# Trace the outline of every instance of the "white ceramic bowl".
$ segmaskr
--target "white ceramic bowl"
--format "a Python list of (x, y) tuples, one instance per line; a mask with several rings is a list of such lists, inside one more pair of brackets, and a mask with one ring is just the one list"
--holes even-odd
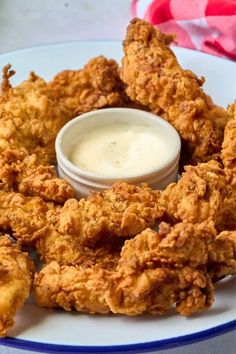
[[(110, 187), (116, 182), (122, 180), (133, 184), (148, 183), (153, 189), (164, 189), (169, 183), (173, 182), (177, 179), (179, 158), (181, 145), (180, 137), (174, 128), (166, 121), (158, 116), (141, 110), (126, 108), (109, 108), (86, 113), (72, 120), (64, 126), (58, 134), (56, 140), (56, 153), (58, 165), (58, 172), (60, 177), (69, 181), (76, 191), (79, 197), (88, 195), (90, 191), (101, 191)], [(159, 167), (147, 173), (119, 177), (115, 176), (104, 176), (101, 174), (98, 175), (82, 169), (71, 162), (68, 157), (74, 144), (83, 136), (85, 132), (99, 126), (114, 123), (143, 124), (147, 123), (155, 128), (158, 128), (158, 133), (163, 134), (167, 137), (169, 142), (168, 147), (168, 156)]]

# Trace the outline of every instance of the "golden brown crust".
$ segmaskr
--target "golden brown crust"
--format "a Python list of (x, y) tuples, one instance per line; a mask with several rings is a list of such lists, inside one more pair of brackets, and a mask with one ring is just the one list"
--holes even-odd
[(10, 241), (6, 234), (5, 236), (0, 236), (0, 336), (5, 336), (9, 328), (13, 327), (14, 321), (14, 317), (16, 313), (23, 305), (29, 296), (30, 292), (32, 277), (32, 273), (34, 269), (33, 264), (29, 259), (27, 254), (20, 251), (20, 249)]
[(54, 143), (56, 135), (61, 128), (71, 117), (70, 113), (55, 100), (45, 81), (32, 73), (28, 79), (14, 88), (6, 83), (11, 75), (9, 73), (10, 67), (8, 66), (3, 72), (3, 90), (0, 99), (0, 153), (8, 147), (18, 149), (22, 148), (26, 149), (29, 154), (36, 154), (39, 163), (48, 163), (50, 164), (55, 162), (55, 154)]
[(226, 191), (225, 188), (227, 180), (224, 171), (218, 162), (214, 161), (210, 161), (207, 163), (202, 163), (195, 166), (186, 166), (185, 171), (178, 182), (170, 184), (162, 193), (159, 202), (166, 209), (166, 213), (169, 219), (173, 222), (186, 220), (193, 223), (197, 223), (205, 221), (217, 223), (218, 218), (222, 211), (222, 206)]
[(55, 98), (71, 112), (73, 116), (93, 110), (108, 107), (118, 107), (128, 104), (129, 100), (125, 93), (124, 86), (120, 78), (118, 64), (113, 60), (108, 60), (103, 55), (90, 60), (81, 70), (66, 70), (56, 75), (55, 77), (49, 85)]
[(93, 244), (100, 239), (105, 239), (110, 235), (127, 238), (134, 236), (146, 228), (154, 225), (163, 216), (163, 210), (159, 205), (158, 201), (160, 192), (152, 190), (146, 184), (140, 187), (131, 185), (124, 182), (120, 182), (113, 185), (112, 189), (109, 189), (101, 193), (94, 193), (86, 200), (82, 199), (78, 201), (72, 199), (67, 201), (62, 209), (60, 217), (60, 223), (59, 230), (63, 233), (73, 233), (79, 235), (83, 239), (84, 243)]
[(148, 107), (155, 113), (160, 115), (169, 121), (177, 130), (183, 140), (187, 142), (187, 153), (192, 163), (203, 162), (213, 158), (219, 155), (223, 137), (223, 130), (228, 118), (227, 113), (221, 108), (213, 104), (211, 99), (201, 89), (204, 79), (199, 79), (191, 71), (182, 69), (177, 60), (174, 54), (168, 46), (170, 41), (170, 37), (163, 34), (157, 29), (150, 24), (142, 20), (137, 19), (133, 19), (128, 27), (126, 38), (123, 43), (124, 53), (122, 64), (121, 76), (123, 81), (127, 84), (126, 92), (131, 99), (139, 102)]
[(53, 201), (56, 203), (64, 203), (66, 200), (75, 196), (74, 191), (67, 181), (57, 177), (55, 166), (51, 165), (43, 165), (39, 164), (36, 155), (29, 155), (25, 149), (12, 149), (8, 148), (0, 154), (0, 163), (1, 167), (0, 172), (0, 181), (9, 187), (13, 191), (19, 192), (27, 196), (38, 196), (47, 201)]
[(228, 122), (225, 128), (224, 133), (224, 138), (222, 146), (221, 154), (221, 158), (225, 167), (225, 168), (234, 169), (236, 174), (236, 99), (233, 104), (228, 107), (228, 112), (231, 118)]
[(214, 227), (206, 222), (201, 224), (193, 224), (182, 222), (173, 227), (165, 223), (160, 224), (159, 233), (148, 228), (132, 239), (126, 241), (122, 249), (117, 268), (108, 270), (100, 265), (89, 267), (60, 266), (57, 262), (51, 262), (36, 275), (34, 285), (35, 297), (38, 305), (48, 307), (62, 307), (68, 311), (74, 308), (79, 312), (102, 313), (109, 312), (130, 315), (137, 315), (142, 313), (163, 314), (175, 305), (178, 312), (186, 316), (205, 310), (212, 305), (214, 297), (214, 288), (212, 284), (211, 277), (215, 280), (236, 272), (236, 262), (235, 258), (236, 242), (235, 232), (224, 232), (217, 236)]

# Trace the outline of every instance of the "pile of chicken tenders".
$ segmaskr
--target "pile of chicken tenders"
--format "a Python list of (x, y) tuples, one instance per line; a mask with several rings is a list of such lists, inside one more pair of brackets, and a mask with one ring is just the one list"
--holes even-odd
[[(91, 59), (82, 70), (67, 70), (60, 73), (50, 82), (46, 82), (34, 73), (30, 74), (29, 79), (14, 87), (9, 83), (14, 72), (8, 64), (3, 69), (0, 100), (0, 336), (5, 336), (9, 328), (13, 326), (15, 314), (23, 305), (32, 291), (36, 305), (44, 307), (61, 307), (67, 311), (75, 310), (79, 312), (136, 315), (144, 313), (160, 315), (174, 307), (179, 314), (186, 316), (209, 309), (214, 301), (214, 283), (236, 272), (236, 101), (225, 110), (214, 104), (209, 96), (201, 89), (204, 79), (181, 67), (169, 46), (173, 38), (162, 33), (143, 20), (133, 19), (128, 27), (123, 46), (124, 54), (121, 67), (114, 61), (101, 56)], [(146, 184), (136, 186), (123, 182), (116, 183), (112, 188), (101, 193), (93, 193), (86, 199), (76, 199), (74, 191), (67, 181), (58, 178), (55, 169), (56, 160), (54, 146), (56, 135), (67, 122), (81, 113), (108, 107), (132, 107), (146, 110), (159, 115), (172, 124), (178, 132), (182, 140), (181, 163), (183, 169), (179, 182), (170, 184), (164, 191), (153, 190)], [(30, 248), (36, 250), (41, 262), (41, 268), (37, 267), (26, 251)]]

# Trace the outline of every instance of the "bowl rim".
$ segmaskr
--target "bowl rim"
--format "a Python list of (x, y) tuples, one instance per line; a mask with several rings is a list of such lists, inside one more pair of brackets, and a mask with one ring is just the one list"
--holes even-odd
[[(179, 135), (175, 128), (168, 122), (159, 116), (149, 112), (138, 109), (118, 107), (119, 108), (107, 108), (91, 111), (78, 116), (74, 118), (64, 125), (57, 135), (55, 143), (56, 156), (65, 167), (76, 175), (81, 176), (86, 179), (97, 181), (109, 181), (112, 183), (122, 180), (131, 181), (138, 178), (142, 179), (146, 179), (151, 177), (154, 175), (164, 175), (165, 171), (173, 164), (179, 159), (181, 147), (181, 140)], [(63, 152), (61, 146), (64, 136), (69, 129), (83, 121), (87, 120), (92, 116), (103, 116), (107, 114), (115, 113), (119, 113), (122, 112), (128, 117), (128, 114), (132, 113), (141, 114), (150, 122), (154, 125), (159, 126), (161, 125), (165, 127), (167, 131), (171, 131), (172, 137), (175, 136), (175, 141), (172, 143), (176, 145), (175, 152), (171, 153), (167, 161), (163, 163), (160, 167), (141, 174), (132, 174), (120, 176), (96, 174), (85, 170), (77, 166), (71, 162)], [(127, 117), (127, 123), (129, 120)]]

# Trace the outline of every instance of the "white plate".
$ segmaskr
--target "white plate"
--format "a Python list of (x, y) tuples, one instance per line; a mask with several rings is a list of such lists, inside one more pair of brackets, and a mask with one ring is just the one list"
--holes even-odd
[[(87, 315), (75, 313), (67, 313), (61, 310), (46, 310), (35, 306), (32, 302), (28, 302), (18, 314), (14, 328), (9, 333), (9, 337), (0, 340), (0, 344), (44, 352), (96, 353), (133, 352), (153, 351), (178, 346), (212, 337), (231, 330), (236, 326), (235, 314), (236, 310), (235, 290), (236, 282), (234, 278), (229, 278), (216, 285), (216, 298), (213, 308), (205, 313), (188, 318), (182, 317), (173, 311), (164, 316), (159, 317), (145, 316), (136, 317)], [(0, 68), (8, 63), (12, 64), (17, 73), (13, 79), (13, 83), (18, 83), (27, 78), (29, 71), (33, 70), (38, 74), (50, 80), (56, 73), (64, 69), (78, 69), (90, 58), (102, 54), (108, 57), (120, 60), (122, 53), (120, 42), (71, 42), (59, 44), (30, 48), (0, 55)], [(206, 76), (205, 89), (219, 105), (226, 106), (236, 98), (236, 63), (195, 51), (179, 48), (174, 49), (181, 64), (186, 68), (192, 69), (196, 74)]]

